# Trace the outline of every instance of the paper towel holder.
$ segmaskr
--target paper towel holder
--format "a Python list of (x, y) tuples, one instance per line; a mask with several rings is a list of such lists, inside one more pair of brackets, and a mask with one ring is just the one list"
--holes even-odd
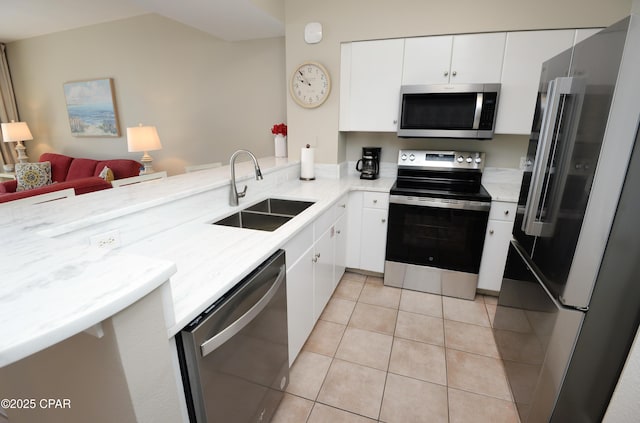
[[(315, 171), (314, 173), (312, 168), (312, 175), (314, 176), (307, 177), (303, 177), (302, 174), (302, 153), (301, 156), (301, 173), (300, 180), (307, 181), (311, 181), (316, 179), (315, 176)], [(306, 144), (306, 149), (310, 149), (310, 144)], [(305, 149), (303, 148), (302, 150), (304, 151)], [(313, 166), (313, 163), (310, 164)]]

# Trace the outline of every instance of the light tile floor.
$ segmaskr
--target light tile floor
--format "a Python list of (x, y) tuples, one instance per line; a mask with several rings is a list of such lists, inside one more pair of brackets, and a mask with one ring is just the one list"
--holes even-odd
[(496, 298), (479, 295), (472, 301), (451, 298), (388, 287), (382, 285), (382, 279), (348, 272), (344, 276), (291, 369), (290, 382), (283, 400), (272, 422), (277, 423), (360, 423), (373, 422), (396, 423), (426, 422), (475, 423), (519, 423), (517, 414), (492, 334), (491, 325), (496, 306)]

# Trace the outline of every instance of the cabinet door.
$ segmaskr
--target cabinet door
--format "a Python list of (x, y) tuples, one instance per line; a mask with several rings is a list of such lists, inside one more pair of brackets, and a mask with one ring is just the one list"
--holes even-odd
[(537, 97), (540, 76), (542, 63), (572, 46), (575, 32), (574, 30), (551, 30), (549, 31), (534, 31), (512, 32), (507, 34), (498, 110), (495, 133), (520, 134), (530, 134)]
[(313, 265), (312, 258), (314, 253), (313, 248), (309, 248), (293, 266), (288, 267), (287, 272), (287, 311), (289, 342), (289, 365), (291, 366), (306, 341), (312, 330), (316, 320), (313, 313), (314, 301), (314, 292)]
[(361, 268), (360, 267), (361, 235), (362, 227), (363, 192), (359, 191), (354, 191), (349, 194), (347, 210), (347, 225), (349, 229), (347, 235), (346, 267), (357, 269)]
[(335, 227), (335, 255), (334, 278), (334, 290), (345, 271), (346, 266), (347, 248), (347, 234), (348, 228), (346, 224), (347, 220), (347, 216), (343, 214), (336, 222)]
[(402, 70), (404, 39), (392, 39), (390, 40), (369, 41), (352, 43), (351, 48), (351, 61), (350, 92), (349, 96), (350, 108), (348, 115), (349, 122), (348, 127), (350, 131), (366, 131), (395, 132), (397, 128), (399, 93), (402, 77)]
[(453, 39), (453, 45), (451, 61), (450, 83), (454, 84), (465, 83), (499, 83), (501, 78), (506, 33), (499, 33), (456, 35)]
[(402, 83), (404, 85), (421, 84), (448, 84), (453, 36), (433, 36), (431, 37), (425, 37), (409, 38), (405, 40), (404, 61)]
[(331, 227), (318, 239), (314, 245), (313, 266), (314, 283), (313, 292), (313, 314), (314, 322), (318, 319), (334, 290), (334, 246), (335, 228)]
[(362, 214), (362, 227), (361, 240), (360, 263), (360, 269), (382, 273), (384, 270), (388, 210), (380, 209), (364, 208)]
[(509, 221), (489, 220), (488, 222), (480, 268), (479, 273), (478, 288), (496, 292), (500, 291), (506, 259), (510, 241), (512, 237), (513, 222)]

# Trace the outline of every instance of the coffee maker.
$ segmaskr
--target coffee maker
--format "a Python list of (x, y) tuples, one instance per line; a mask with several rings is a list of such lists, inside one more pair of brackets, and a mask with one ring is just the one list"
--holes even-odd
[(360, 172), (360, 179), (376, 179), (379, 177), (380, 163), (381, 148), (377, 147), (362, 147), (362, 158), (357, 161), (356, 166), (356, 170)]

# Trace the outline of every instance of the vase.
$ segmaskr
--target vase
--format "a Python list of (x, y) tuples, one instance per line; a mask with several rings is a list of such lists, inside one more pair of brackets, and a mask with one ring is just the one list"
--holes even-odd
[(288, 157), (287, 156), (287, 144), (286, 135), (276, 134), (274, 138), (275, 146), (275, 157), (280, 158)]

